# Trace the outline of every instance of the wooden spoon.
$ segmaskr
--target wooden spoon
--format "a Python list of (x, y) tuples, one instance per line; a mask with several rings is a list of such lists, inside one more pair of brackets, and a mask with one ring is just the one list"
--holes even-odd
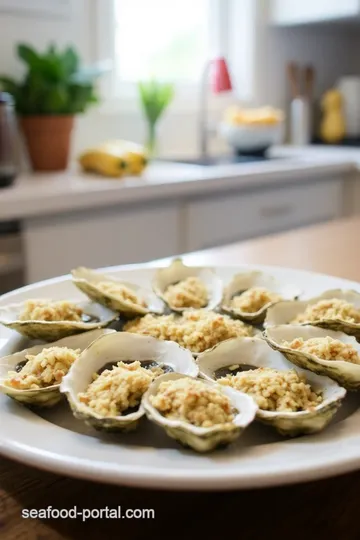
[(312, 65), (307, 65), (305, 68), (304, 76), (305, 82), (305, 96), (310, 102), (313, 96), (313, 91), (314, 85), (315, 73), (314, 69)]
[(298, 65), (294, 62), (290, 62), (287, 66), (287, 70), (288, 78), (290, 83), (290, 87), (292, 99), (294, 99), (300, 95), (300, 91), (298, 82), (299, 70)]

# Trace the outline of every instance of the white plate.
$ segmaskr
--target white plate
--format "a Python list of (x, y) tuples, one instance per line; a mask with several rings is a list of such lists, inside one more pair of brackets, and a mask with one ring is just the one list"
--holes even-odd
[[(360, 468), (360, 393), (351, 393), (347, 398), (330, 426), (320, 434), (290, 440), (281, 438), (269, 428), (258, 424), (250, 426), (234, 445), (207, 455), (199, 455), (189, 450), (183, 449), (156, 427), (144, 421), (139, 431), (132, 434), (101, 435), (72, 417), (66, 404), (40, 414), (31, 411), (4, 396), (0, 395), (0, 450), (2, 454), (30, 465), (62, 474), (98, 481), (135, 486), (174, 489), (207, 489), (211, 490), (260, 487), (317, 479)], [(217, 272), (227, 281), (236, 271), (261, 269), (271, 273), (277, 278), (297, 285), (305, 292), (304, 297), (311, 297), (329, 288), (354, 288), (360, 292), (360, 285), (346, 280), (313, 273), (273, 267), (218, 267)], [(1, 297), (0, 305), (35, 297), (65, 298), (79, 294), (69, 279), (69, 275), (29, 286)], [(112, 275), (147, 286), (154, 271), (152, 267), (111, 268)], [(5, 328), (0, 328), (0, 356), (24, 346), (23, 338)]]

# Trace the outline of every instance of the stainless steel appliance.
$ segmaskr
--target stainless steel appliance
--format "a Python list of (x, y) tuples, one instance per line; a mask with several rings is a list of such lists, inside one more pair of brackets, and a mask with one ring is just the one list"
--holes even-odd
[(0, 294), (3, 294), (9, 291), (23, 286), (25, 282), (24, 267), (24, 258), (22, 242), (21, 231), (19, 222), (10, 221), (12, 222), (4, 222), (0, 223)]
[(16, 123), (13, 108), (13, 100), (11, 96), (4, 92), (0, 92), (0, 188), (6, 187), (12, 184), (17, 174), (16, 157)]

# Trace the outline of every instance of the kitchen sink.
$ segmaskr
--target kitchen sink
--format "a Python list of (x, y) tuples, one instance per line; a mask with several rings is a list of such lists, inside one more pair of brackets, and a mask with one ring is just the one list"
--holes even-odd
[(244, 155), (240, 155), (232, 154), (234, 155), (216, 156), (212, 156), (188, 158), (175, 158), (163, 159), (160, 161), (171, 161), (171, 162), (187, 164), (203, 166), (211, 166), (226, 165), (244, 163), (258, 162), (262, 162), (280, 158), (275, 158), (265, 155), (267, 154)]

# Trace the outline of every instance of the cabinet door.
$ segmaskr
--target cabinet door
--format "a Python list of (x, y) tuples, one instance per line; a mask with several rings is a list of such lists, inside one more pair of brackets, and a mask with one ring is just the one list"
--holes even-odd
[(343, 199), (341, 179), (331, 181), (321, 181), (315, 184), (303, 184), (299, 186), (290, 186), (279, 188), (269, 188), (252, 192), (238, 192), (226, 194), (188, 203), (187, 214), (186, 250), (191, 251), (213, 247), (275, 232), (283, 231), (303, 225), (329, 220), (342, 215)]
[(78, 213), (25, 220), (24, 233), (26, 256), (27, 282), (31, 283), (39, 280), (68, 273), (74, 267), (82, 265), (94, 268), (121, 264), (136, 263), (177, 254), (183, 250), (180, 244), (179, 219), (180, 210), (177, 205), (170, 203), (156, 205), (117, 207), (104, 210), (93, 209)]
[(359, 16), (360, 0), (279, 0), (272, 0), (272, 22), (276, 24), (287, 25), (292, 25), (319, 22)]

